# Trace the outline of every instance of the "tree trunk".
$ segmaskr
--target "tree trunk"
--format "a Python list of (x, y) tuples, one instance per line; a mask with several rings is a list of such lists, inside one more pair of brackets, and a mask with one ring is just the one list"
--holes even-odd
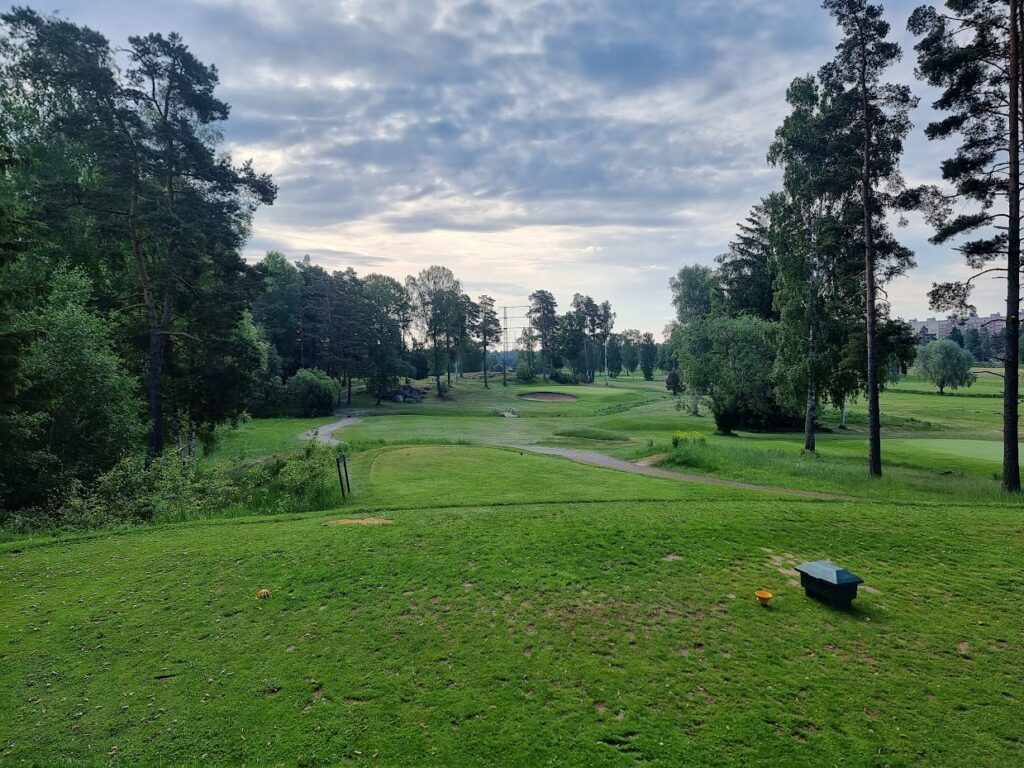
[(845, 430), (847, 427), (847, 403), (845, 397), (842, 402), (841, 409), (841, 417), (839, 427), (841, 430)]
[(862, 51), (860, 78), (861, 106), (864, 133), (863, 140), (862, 194), (865, 261), (867, 382), (867, 394), (869, 418), (869, 474), (877, 478), (882, 476), (878, 374), (878, 361), (876, 319), (877, 313), (875, 275), (875, 257), (872, 220), (871, 157), (871, 140), (872, 136), (869, 109), (866, 64), (866, 53)]
[(805, 236), (807, 240), (809, 276), (807, 283), (807, 360), (808, 364), (807, 393), (805, 409), (805, 443), (804, 450), (812, 452), (816, 451), (816, 441), (814, 429), (816, 414), (817, 397), (815, 375), (816, 377), (817, 340), (815, 332), (816, 326), (816, 301), (818, 289), (814, 232), (809, 214), (805, 218)]
[(484, 337), (483, 344), (483, 376), (484, 384), (485, 388), (489, 388), (488, 382), (487, 349), (487, 344), (486, 337)]
[(138, 179), (133, 182), (128, 222), (132, 252), (147, 314), (147, 329), (149, 345), (149, 365), (147, 387), (147, 415), (150, 426), (146, 455), (147, 465), (161, 453), (164, 446), (162, 385), (161, 381), (163, 353), (157, 309), (142, 247), (142, 241), (138, 228)]
[(807, 396), (805, 414), (805, 442), (804, 451), (814, 452), (816, 449), (814, 423), (816, 416), (816, 395), (815, 384), (812, 376), (808, 378)]
[(346, 401), (346, 407), (351, 407), (352, 401), (352, 378), (351, 374), (347, 374), (346, 377), (347, 386)]
[(438, 344), (439, 340), (436, 336), (432, 338), (433, 344), (434, 370), (437, 394), (438, 398), (442, 398), (441, 374)]
[(813, 301), (809, 307), (810, 319), (808, 333), (808, 372), (804, 430), (805, 434), (805, 441), (804, 450), (812, 452), (816, 451), (816, 442), (814, 424), (816, 417), (816, 408), (817, 402), (815, 376), (816, 364), (816, 340), (814, 332)]
[(1010, 0), (1009, 73), (1009, 167), (1008, 194), (1009, 200), (1007, 286), (1004, 369), (1003, 428), (1003, 490), (1018, 494), (1021, 490), (1018, 438), (1019, 397), (1020, 273), (1020, 100), (1021, 77), (1019, 38), (1021, 27), (1019, 0)]

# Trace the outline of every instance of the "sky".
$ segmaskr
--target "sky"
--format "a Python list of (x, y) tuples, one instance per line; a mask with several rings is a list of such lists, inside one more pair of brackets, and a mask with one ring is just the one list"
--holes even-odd
[[(58, 14), (101, 31), (117, 46), (133, 34), (178, 31), (200, 60), (217, 65), (221, 80), (219, 95), (233, 107), (223, 130), (226, 149), (239, 161), (250, 158), (280, 186), (276, 203), (257, 212), (246, 257), (254, 261), (273, 248), (296, 260), (306, 255), (329, 270), (352, 266), (361, 274), (380, 272), (400, 278), (437, 262), (451, 268), (471, 295), (491, 294), (499, 305), (524, 305), (533, 289), (550, 289), (565, 309), (575, 292), (612, 301), (617, 327), (659, 332), (672, 318), (668, 280), (683, 264), (713, 264), (758, 198), (780, 186), (780, 173), (764, 160), (775, 129), (786, 113), (785, 90), (792, 78), (814, 72), (831, 57), (839, 35), (827, 14), (812, 0), (168, 0), (49, 0)], [(913, 77), (914, 40), (904, 29), (917, 0), (891, 0), (883, 5), (905, 57), (889, 78), (911, 84), (921, 99), (902, 168), (908, 183), (937, 182), (939, 163), (951, 150), (923, 136), (935, 95)], [(932, 282), (970, 275), (958, 253), (928, 244), (929, 227), (917, 216), (896, 235), (917, 253), (918, 268), (886, 287), (894, 313), (907, 318), (930, 316), (925, 295)], [(999, 311), (1000, 282), (987, 280), (974, 294), (980, 314)]]

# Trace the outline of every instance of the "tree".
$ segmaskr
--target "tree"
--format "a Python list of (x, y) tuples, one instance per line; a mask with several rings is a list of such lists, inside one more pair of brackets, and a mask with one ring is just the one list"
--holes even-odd
[(277, 251), (269, 251), (255, 269), (260, 285), (260, 290), (253, 303), (252, 314), (255, 321), (263, 330), (268, 340), (279, 356), (285, 377), (292, 375), (300, 365), (299, 345), (300, 333), (300, 312), (303, 290), (303, 278), (296, 267)]
[(471, 352), (470, 347), (477, 323), (479, 322), (480, 308), (467, 294), (461, 293), (458, 298), (457, 311), (454, 321), (454, 328), (453, 341), (456, 352), (458, 377), (463, 378), (467, 353)]
[(622, 333), (622, 347), (621, 351), (622, 365), (625, 371), (632, 377), (637, 369), (640, 359), (640, 348), (642, 341), (642, 335), (637, 329), (628, 329)]
[(953, 389), (972, 386), (976, 378), (971, 369), (975, 361), (970, 353), (949, 340), (933, 341), (917, 353), (916, 367), (919, 374), (937, 386), (941, 396), (947, 387)]
[[(921, 38), (917, 45), (919, 77), (943, 91), (932, 106), (947, 115), (929, 124), (925, 132), (929, 139), (945, 140), (959, 135), (960, 143), (953, 156), (942, 164), (942, 177), (952, 188), (951, 194), (933, 194), (929, 217), (937, 230), (931, 241), (942, 244), (977, 231), (979, 237), (961, 242), (958, 249), (976, 274), (964, 281), (934, 284), (929, 296), (933, 309), (949, 310), (959, 319), (976, 313), (969, 300), (975, 280), (985, 274), (1003, 274), (1006, 278), (1006, 351), (1003, 376), (1003, 455), (1002, 486), (1007, 492), (1020, 493), (1019, 445), (1020, 229), (1021, 176), (1020, 41), (1022, 31), (1019, 0), (947, 0), (948, 14), (924, 5), (913, 13), (907, 27)], [(973, 210), (964, 211), (963, 203), (973, 204)]]
[[(346, 406), (350, 407), (352, 403), (352, 379), (367, 363), (368, 348), (371, 341), (366, 333), (369, 329), (366, 319), (375, 308), (367, 307), (366, 283), (360, 279), (354, 269), (349, 268), (331, 273), (329, 287), (330, 295), (328, 321), (328, 356), (326, 369), (346, 384)], [(396, 313), (392, 318), (398, 329), (397, 352), (401, 354), (403, 341), (402, 324), (404, 320), (403, 313), (407, 313), (408, 301), (398, 301)]]
[(559, 316), (556, 337), (557, 358), (563, 363), (568, 362), (574, 375), (586, 380), (586, 347), (587, 343), (585, 315), (573, 310)]
[(950, 332), (947, 338), (961, 348), (965, 348), (965, 340), (963, 334), (958, 326), (954, 326)]
[[(79, 270), (57, 272), (51, 291), (41, 304), (18, 320), (18, 326), (31, 338), (19, 361), (14, 432), (19, 438), (9, 449), (15, 452), (16, 472), (5, 472), (0, 483), (0, 507), (17, 508), (63, 499), (83, 483), (90, 483), (133, 450), (144, 432), (138, 416), (137, 383), (126, 371), (114, 351), (106, 322), (87, 307), (92, 295), (92, 285)], [(2, 460), (6, 464), (12, 457), (5, 455)]]
[(555, 349), (557, 345), (555, 341), (558, 329), (557, 302), (552, 294), (545, 290), (537, 290), (529, 295), (530, 306), (527, 312), (527, 316), (531, 325), (538, 335), (543, 357), (545, 361), (544, 379), (546, 380), (548, 371), (554, 368)]
[(825, 0), (823, 6), (835, 19), (843, 34), (834, 60), (821, 69), (820, 79), (831, 87), (843, 88), (855, 119), (851, 124), (854, 142), (860, 146), (861, 161), (859, 172), (861, 202), (865, 299), (865, 335), (867, 350), (867, 394), (869, 418), (869, 471), (872, 476), (882, 475), (879, 393), (879, 372), (877, 323), (878, 313), (877, 291), (880, 284), (912, 267), (912, 254), (904, 248), (888, 248), (888, 264), (880, 261), (879, 236), (885, 232), (884, 215), (897, 204), (897, 198), (879, 191), (882, 183), (894, 189), (903, 187), (898, 171), (905, 138), (910, 128), (909, 112), (917, 103), (906, 86), (882, 82), (882, 74), (902, 57), (899, 45), (886, 39), (891, 27), (882, 17), (882, 7), (863, 0)]
[(774, 212), (783, 201), (776, 192), (763, 199), (753, 207), (746, 220), (738, 225), (739, 233), (726, 252), (715, 259), (719, 263), (718, 276), (725, 312), (729, 315), (751, 314), (767, 320), (776, 319), (777, 315), (773, 302), (773, 281), (771, 270), (775, 255), (771, 235), (771, 226)]
[(677, 369), (673, 369), (668, 372), (666, 376), (666, 387), (673, 395), (677, 397), (683, 393), (685, 389), (681, 378)]
[(836, 375), (851, 325), (857, 321), (861, 281), (845, 247), (851, 239), (852, 205), (855, 198), (855, 147), (848, 141), (844, 124), (848, 116), (836, 87), (821, 88), (812, 77), (795, 78), (786, 94), (792, 110), (777, 130), (768, 161), (783, 166), (785, 193), (774, 196), (770, 234), (774, 247), (774, 305), (780, 319), (779, 351), (774, 370), (780, 397), (790, 408), (804, 410), (805, 451), (815, 451), (815, 422), (819, 399), (830, 395), (839, 404), (851, 393), (840, 384), (855, 385), (857, 380)]
[[(216, 69), (200, 62), (177, 35), (130, 37), (123, 72), (114, 66), (114, 56), (106, 39), (91, 30), (22, 7), (0, 16), (9, 34), (4, 73), (6, 98), (33, 129), (20, 135), (20, 151), (39, 160), (35, 181), (48, 187), (35, 214), (53, 238), (88, 263), (92, 276), (128, 289), (130, 273), (123, 271), (124, 257), (134, 273), (131, 288), (144, 315), (149, 431), (147, 457), (151, 460), (163, 450), (167, 413), (179, 410), (171, 396), (185, 387), (174, 381), (176, 348), (202, 343), (189, 316), (218, 301), (224, 310), (208, 314), (225, 323), (216, 333), (228, 334), (243, 318), (247, 268), (240, 254), (255, 206), (272, 203), (276, 190), (269, 177), (256, 174), (248, 162), (237, 168), (220, 150), (218, 124), (227, 118), (228, 106), (214, 95), (218, 80)], [(118, 258), (101, 255), (107, 249)]]
[(680, 375), (687, 389), (692, 392), (707, 393), (718, 430), (727, 435), (740, 426), (759, 426), (774, 420), (777, 407), (774, 403), (770, 361), (774, 358), (774, 325), (748, 314), (738, 317), (712, 316), (676, 329), (675, 343)]
[(516, 379), (521, 383), (529, 383), (534, 380), (536, 373), (536, 347), (539, 339), (536, 333), (530, 328), (524, 328), (518, 341), (520, 352), (517, 359), (516, 368)]
[(703, 265), (689, 265), (681, 268), (675, 277), (670, 278), (670, 287), (678, 321), (682, 325), (704, 318), (711, 314), (717, 301), (718, 283), (715, 271)]
[(1007, 348), (1006, 341), (1005, 327), (1001, 328), (996, 328), (993, 332), (988, 335), (990, 346), (990, 351), (991, 359), (996, 360), (1003, 360), (1005, 356)]
[(324, 416), (332, 413), (339, 394), (337, 382), (325, 372), (318, 369), (310, 369), (302, 368), (288, 380), (286, 387), (289, 398), (297, 405), (303, 417)]
[(645, 332), (642, 337), (640, 348), (640, 366), (645, 380), (650, 381), (654, 378), (654, 372), (657, 355), (657, 345), (651, 332)]
[(622, 352), (623, 338), (621, 334), (612, 333), (609, 337), (606, 352), (608, 372), (611, 377), (615, 378), (622, 372), (623, 368)]
[(589, 296), (576, 293), (573, 298), (571, 305), (576, 316), (578, 325), (583, 334), (582, 355), (582, 369), (585, 381), (593, 382), (595, 377), (596, 361), (596, 339), (601, 322), (601, 310), (597, 303)]
[(982, 354), (982, 335), (977, 328), (969, 328), (965, 336), (965, 349), (971, 353), (973, 357), (977, 360), (983, 359)]
[(979, 360), (983, 362), (989, 362), (992, 357), (992, 348), (991, 339), (988, 333), (980, 333)]
[[(663, 371), (669, 371), (675, 369), (674, 351), (671, 344), (667, 341), (658, 345), (656, 364), (657, 368)], [(665, 338), (671, 339), (670, 332)]]
[(487, 295), (481, 295), (478, 300), (479, 314), (475, 329), (475, 335), (481, 342), (483, 353), (483, 375), (485, 388), (489, 388), (488, 379), (488, 368), (487, 353), (490, 346), (499, 339), (501, 331), (501, 325), (497, 314), (494, 308), (494, 299)]
[(612, 309), (609, 301), (605, 300), (598, 306), (597, 319), (595, 333), (595, 340), (603, 356), (603, 367), (606, 379), (609, 375), (607, 355), (608, 347), (608, 343), (611, 336), (614, 325), (614, 321), (616, 316)]
[(441, 376), (442, 364), (447, 362), (450, 371), (451, 341), (457, 329), (460, 306), (461, 284), (447, 267), (432, 265), (419, 273), (416, 277), (410, 276), (406, 281), (406, 288), (409, 293), (413, 317), (427, 341), (431, 344), (435, 380), (438, 397), (442, 396)]
[(374, 393), (378, 406), (384, 397), (397, 387), (399, 377), (410, 368), (403, 358), (402, 319), (406, 315), (409, 299), (406, 290), (396, 279), (379, 274), (371, 274), (362, 279), (363, 307), (362, 321), (366, 343), (366, 356), (365, 369), (368, 391)]
[(929, 330), (927, 326), (921, 326), (915, 336), (916, 342), (918, 346), (925, 346), (937, 340), (936, 335)]

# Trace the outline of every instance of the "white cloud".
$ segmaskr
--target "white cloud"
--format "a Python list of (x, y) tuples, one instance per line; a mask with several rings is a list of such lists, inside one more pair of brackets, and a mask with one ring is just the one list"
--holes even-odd
[[(666, 276), (686, 262), (713, 263), (753, 204), (779, 182), (764, 160), (773, 131), (785, 112), (784, 90), (793, 77), (813, 71), (830, 56), (837, 36), (825, 12), (806, 0), (490, 0), (181, 0), (175, 4), (139, 3), (134, 0), (72, 0), (63, 4), (66, 16), (101, 30), (117, 44), (133, 33), (179, 30), (201, 59), (217, 64), (232, 115), (224, 130), (230, 151), (273, 173), (281, 189), (276, 205), (257, 213), (250, 255), (273, 246), (298, 259), (306, 252), (327, 266), (379, 270), (400, 277), (435, 262), (447, 264), (470, 286), (489, 286), (500, 302), (521, 304), (530, 290), (547, 287), (564, 303), (577, 291), (612, 300), (621, 326), (659, 330), (671, 317)], [(891, 285), (889, 293), (898, 313), (927, 314), (925, 294), (932, 281), (966, 274), (956, 254), (927, 244), (928, 230), (920, 221), (898, 235), (918, 251), (919, 270)], [(917, 128), (907, 149), (907, 179), (931, 182), (946, 148), (928, 144)], [(907, 56), (896, 72), (909, 81), (913, 66), (912, 42), (902, 28), (916, 0), (895, 0), (885, 5)], [(983, 285), (978, 294), (983, 310), (994, 309), (999, 287)], [(915, 117), (922, 124), (930, 112), (924, 104)]]

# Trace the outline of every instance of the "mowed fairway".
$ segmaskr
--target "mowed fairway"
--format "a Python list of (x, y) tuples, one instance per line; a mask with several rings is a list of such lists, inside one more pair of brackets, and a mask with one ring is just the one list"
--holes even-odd
[[(201, 521), (74, 537), (21, 539), (0, 546), (0, 764), (488, 765), (1024, 765), (1020, 681), (1024, 676), (1021, 560), (1024, 530), (1020, 506), (998, 497), (996, 442), (958, 440), (953, 429), (933, 421), (935, 439), (891, 430), (892, 479), (852, 501), (817, 500), (617, 472), (529, 452), (531, 444), (578, 447), (629, 457), (664, 450), (673, 429), (710, 429), (709, 419), (683, 416), (654, 387), (572, 388), (576, 403), (534, 403), (516, 419), (486, 414), (489, 393), (466, 381), (450, 402), (384, 407), (335, 435), (349, 444), (354, 497), (344, 507), (296, 516)], [(709, 437), (708, 454), (730, 475), (842, 491), (861, 459), (862, 435), (823, 435), (821, 458), (799, 457), (796, 435)], [(867, 585), (848, 614), (804, 597), (792, 565), (827, 556), (865, 577)], [(296, 448), (310, 420), (251, 422), (225, 438), (210, 462)], [(385, 525), (326, 525), (341, 518), (379, 518)], [(777, 595), (767, 610), (752, 598), (764, 586)], [(495, 394), (496, 408), (509, 406), (514, 389)], [(950, 457), (966, 466), (943, 476)]]

